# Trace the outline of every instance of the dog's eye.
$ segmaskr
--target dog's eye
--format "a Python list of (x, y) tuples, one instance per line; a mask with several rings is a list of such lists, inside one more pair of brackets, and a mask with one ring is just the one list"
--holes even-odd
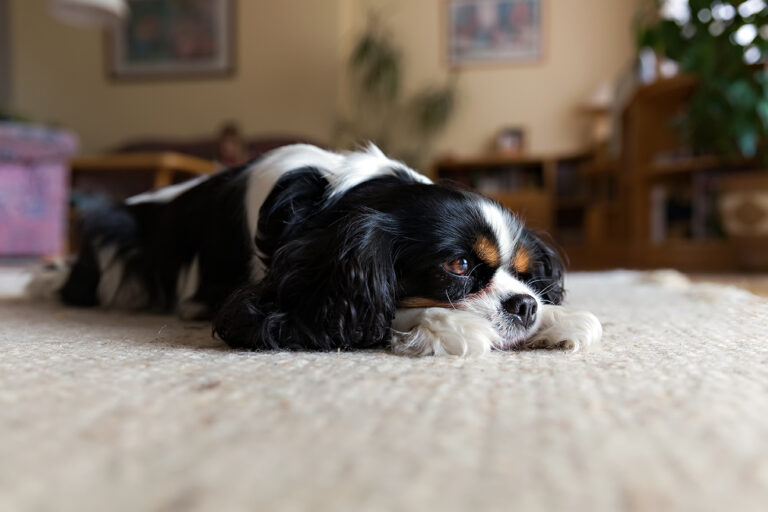
[(458, 275), (466, 275), (469, 270), (469, 261), (465, 258), (458, 258), (454, 260), (443, 264), (442, 267), (447, 271), (453, 274)]

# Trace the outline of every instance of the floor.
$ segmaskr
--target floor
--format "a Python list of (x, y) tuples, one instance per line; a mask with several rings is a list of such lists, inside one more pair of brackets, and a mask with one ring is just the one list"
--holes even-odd
[(230, 350), (210, 336), (210, 326), (157, 315), (127, 315), (28, 302), (19, 296), (19, 272), (5, 270), (0, 277), (0, 511), (100, 511), (339, 510), (567, 510), (572, 511), (763, 510), (768, 496), (768, 351), (768, 301), (737, 288), (690, 280), (675, 272), (571, 274), (568, 284), (571, 304), (594, 312), (604, 324), (603, 345), (588, 353), (537, 351), (492, 354), (482, 358), (403, 358), (380, 351), (349, 353), (258, 353)]
[(749, 291), (757, 295), (764, 297), (768, 297), (768, 275), (764, 274), (694, 274), (689, 276), (694, 282), (705, 282), (723, 284), (735, 286)]

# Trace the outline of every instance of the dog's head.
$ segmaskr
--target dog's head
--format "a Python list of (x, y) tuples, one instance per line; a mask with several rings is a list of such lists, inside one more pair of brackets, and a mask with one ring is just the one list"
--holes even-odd
[[(398, 309), (431, 307), (450, 308), (476, 313), (489, 321), (500, 336), (502, 349), (514, 346), (534, 332), (540, 323), (537, 312), (542, 304), (560, 304), (563, 294), (563, 264), (558, 254), (499, 203), (474, 193), (438, 185), (428, 185), (391, 177), (370, 180), (329, 201), (314, 200), (311, 207), (301, 209), (305, 218), (282, 221), (280, 235), (260, 245), (273, 251), (263, 257), (271, 264), (263, 281), (237, 291), (222, 308), (214, 324), (215, 331), (231, 345), (253, 348), (305, 348), (329, 350), (381, 346), (389, 340), (391, 323)], [(299, 210), (294, 202), (290, 203), (292, 213)]]

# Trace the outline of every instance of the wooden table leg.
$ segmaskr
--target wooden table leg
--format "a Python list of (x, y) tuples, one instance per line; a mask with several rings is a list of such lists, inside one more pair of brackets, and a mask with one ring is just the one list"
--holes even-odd
[(159, 168), (155, 171), (154, 178), (154, 183), (153, 185), (155, 189), (162, 188), (171, 185), (172, 181), (172, 170), (168, 168)]

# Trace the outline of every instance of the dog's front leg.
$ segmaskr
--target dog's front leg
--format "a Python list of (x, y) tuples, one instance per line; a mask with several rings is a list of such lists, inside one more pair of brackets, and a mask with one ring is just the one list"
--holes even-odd
[(464, 356), (485, 354), (500, 344), (500, 338), (490, 322), (481, 316), (469, 312), (437, 307), (427, 308), (399, 309), (392, 324), (391, 350), (397, 354), (411, 356), (451, 355)]
[(600, 342), (602, 334), (602, 326), (595, 315), (586, 311), (573, 309), (564, 306), (544, 305), (540, 309), (539, 313), (541, 320), (540, 327), (529, 340), (524, 343), (524, 348), (556, 348), (574, 351), (584, 351)]

